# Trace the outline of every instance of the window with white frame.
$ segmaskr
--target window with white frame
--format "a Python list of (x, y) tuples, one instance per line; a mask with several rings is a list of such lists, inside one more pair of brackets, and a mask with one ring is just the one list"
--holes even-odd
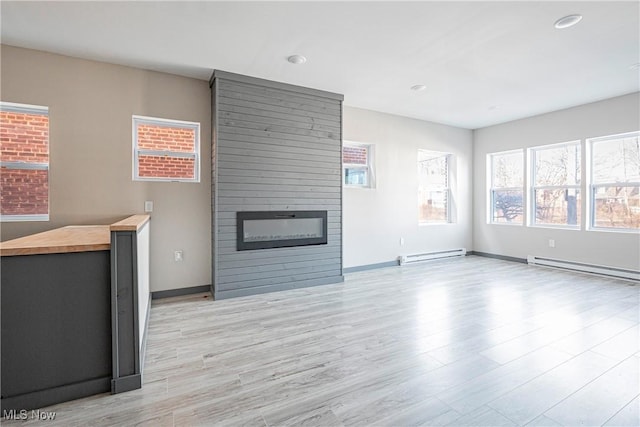
[(591, 150), (590, 203), (591, 221), (590, 226), (595, 229), (640, 230), (640, 131), (625, 134), (596, 138), (588, 140)]
[(532, 177), (531, 200), (532, 213), (531, 220), (532, 225), (551, 226), (559, 226), (579, 229), (581, 217), (581, 146), (580, 141), (572, 142), (534, 148), (530, 149), (532, 168)]
[(489, 216), (489, 222), (522, 225), (524, 221), (524, 150), (513, 151), (493, 153), (488, 155), (488, 164), (490, 173), (489, 192), (490, 203)]
[(374, 188), (373, 159), (373, 146), (369, 144), (364, 144), (348, 142), (344, 142), (342, 151), (343, 163), (343, 182), (345, 186), (349, 187)]
[(436, 223), (446, 223), (451, 222), (451, 208), (450, 171), (451, 154), (424, 150), (418, 150), (418, 215), (419, 223), (423, 224)]
[(0, 102), (0, 217), (1, 221), (49, 221), (49, 116), (48, 107), (20, 104), (5, 102)]
[(167, 181), (200, 182), (200, 123), (140, 116), (133, 116), (133, 179), (143, 181)]

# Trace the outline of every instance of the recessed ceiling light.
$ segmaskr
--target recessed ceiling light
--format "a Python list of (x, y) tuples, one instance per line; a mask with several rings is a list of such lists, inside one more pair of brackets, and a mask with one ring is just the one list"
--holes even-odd
[(574, 15), (569, 15), (561, 18), (556, 21), (555, 24), (555, 28), (558, 29), (563, 29), (568, 28), (576, 24), (582, 20), (582, 15), (576, 14), (572, 14)]
[(492, 105), (488, 107), (489, 112), (490, 111), (493, 111), (498, 109), (498, 106), (494, 105)]
[(292, 55), (287, 58), (288, 62), (295, 64), (302, 64), (306, 62), (307, 60), (307, 58), (301, 55), (299, 55), (295, 54), (297, 55)]
[(411, 90), (416, 91), (422, 91), (426, 89), (427, 88), (426, 85), (415, 85), (411, 87)]

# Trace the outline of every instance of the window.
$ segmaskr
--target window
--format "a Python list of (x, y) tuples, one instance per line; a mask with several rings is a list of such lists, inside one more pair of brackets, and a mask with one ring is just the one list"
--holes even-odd
[(48, 107), (37, 106), (4, 102), (0, 102), (0, 217), (1, 221), (47, 221), (49, 217), (49, 127)]
[(593, 139), (588, 141), (591, 145), (591, 184), (590, 189), (591, 227), (596, 228), (640, 230), (640, 131), (626, 134)]
[(450, 208), (451, 194), (449, 183), (449, 172), (451, 155), (447, 153), (435, 152), (424, 150), (419, 150), (418, 155), (418, 175), (419, 179), (418, 194), (419, 222), (424, 224), (431, 223), (446, 223), (451, 222)]
[(557, 226), (579, 228), (581, 208), (580, 190), (581, 180), (581, 150), (580, 141), (535, 148), (531, 149), (532, 171), (532, 225)]
[(522, 225), (524, 222), (524, 214), (523, 210), (524, 202), (524, 165), (523, 150), (488, 154), (488, 162), (491, 173), (489, 185), (490, 187), (490, 223), (502, 223)]
[(342, 150), (343, 162), (343, 182), (345, 186), (354, 187), (373, 188), (374, 184), (372, 163), (373, 163), (373, 146), (368, 144), (362, 144), (345, 142)]
[(199, 168), (200, 160), (200, 123), (137, 116), (133, 116), (133, 180), (199, 182), (200, 178)]

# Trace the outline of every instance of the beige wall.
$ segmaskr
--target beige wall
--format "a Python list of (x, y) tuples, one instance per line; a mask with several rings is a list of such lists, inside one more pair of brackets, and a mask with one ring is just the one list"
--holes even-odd
[[(486, 157), (488, 153), (579, 140), (590, 138), (640, 130), (640, 95), (636, 93), (481, 129), (474, 131), (474, 227), (473, 244), (476, 251), (522, 258), (531, 255), (601, 265), (626, 269), (640, 270), (640, 234), (585, 230), (586, 203), (582, 203), (582, 230), (574, 230), (494, 224), (487, 224), (487, 194)], [(555, 240), (555, 247), (551, 248), (548, 244), (549, 239)], [(587, 160), (583, 149), (583, 166)], [(586, 168), (583, 167), (583, 181), (586, 176)], [(585, 193), (582, 200), (587, 198)]]
[[(107, 224), (131, 214), (144, 212), (144, 200), (154, 201), (150, 238), (151, 252), (150, 291), (155, 291), (211, 284), (210, 217), (210, 128), (210, 91), (207, 82), (178, 76), (68, 57), (2, 45), (0, 99), (4, 101), (48, 106), (50, 117), (50, 222), (5, 223), (1, 225), (1, 239), (5, 240), (71, 224)], [(201, 183), (132, 182), (131, 118), (133, 114), (201, 122)], [(184, 250), (184, 262), (176, 263), (173, 259), (173, 250)]]
[[(343, 140), (348, 141), (374, 144), (375, 154), (375, 189), (343, 188), (343, 260), (345, 268), (391, 262), (401, 255), (459, 248), (471, 250), (472, 224), (472, 131), (409, 118), (345, 106), (343, 120)], [(451, 184), (454, 198), (454, 221), (450, 224), (418, 225), (418, 153), (419, 149), (447, 152), (454, 155)], [(399, 244), (402, 237), (405, 245)]]

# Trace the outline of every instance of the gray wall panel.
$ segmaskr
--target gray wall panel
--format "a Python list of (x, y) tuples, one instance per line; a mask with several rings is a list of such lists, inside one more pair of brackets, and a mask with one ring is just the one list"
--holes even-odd
[(340, 140), (340, 132), (295, 127), (284, 125), (280, 125), (273, 123), (261, 123), (248, 120), (232, 119), (231, 118), (219, 117), (219, 123), (220, 129), (224, 132), (231, 128), (255, 130), (270, 131), (291, 135), (311, 137), (314, 137), (322, 139), (331, 139)]
[[(339, 126), (340, 121), (336, 117), (336, 111), (328, 111), (322, 107), (310, 109), (308, 107), (304, 108), (297, 108), (280, 103), (275, 102), (267, 103), (261, 102), (257, 97), (247, 99), (235, 98), (226, 91), (222, 96), (224, 97), (225, 111), (238, 112), (246, 112), (257, 109), (267, 111), (271, 114), (277, 114), (291, 116), (312, 117), (316, 120), (323, 121), (328, 124), (336, 124)], [(272, 98), (261, 97), (263, 100)]]
[[(324, 137), (319, 137), (311, 135), (304, 135), (278, 132), (271, 129), (269, 127), (263, 126), (256, 129), (230, 126), (220, 128), (220, 135), (225, 136), (231, 139), (238, 138), (242, 138), (241, 140), (248, 138), (257, 138), (258, 141), (263, 138), (271, 141), (275, 145), (292, 145), (315, 148), (321, 150), (325, 147), (316, 144), (323, 141)], [(256, 141), (256, 139), (246, 139), (252, 141)]]
[[(306, 100), (303, 102), (298, 102), (293, 100), (279, 99), (274, 99), (273, 97), (256, 94), (248, 93), (247, 88), (243, 88), (240, 90), (234, 90), (229, 84), (220, 97), (226, 100), (230, 105), (250, 105), (256, 108), (267, 108), (274, 107), (276, 111), (282, 111), (282, 109), (290, 109), (295, 111), (316, 112), (322, 117), (332, 117), (339, 113), (339, 109), (334, 107), (332, 102), (315, 102), (312, 100)], [(245, 102), (248, 104), (241, 104), (238, 102)]]
[[(213, 175), (212, 179), (214, 297), (224, 298), (342, 281), (342, 259), (341, 110), (341, 96), (217, 71), (212, 78), (213, 126)], [(328, 244), (290, 248), (236, 251), (236, 212), (241, 211), (269, 211), (273, 210), (327, 210)]]
[[(241, 149), (272, 151), (280, 153), (301, 153), (307, 155), (322, 156), (334, 158), (339, 157), (339, 153), (317, 147), (317, 141), (313, 142), (307, 141), (294, 141), (280, 138), (260, 137), (231, 133), (226, 133), (222, 136), (229, 141), (235, 141), (234, 147)], [(264, 139), (268, 139), (271, 144), (267, 145), (264, 144)]]
[(259, 279), (251, 280), (240, 280), (239, 276), (237, 281), (226, 280), (218, 284), (218, 289), (215, 291), (226, 291), (236, 289), (246, 289), (255, 287), (277, 285), (296, 282), (305, 282), (303, 280), (332, 277), (336, 277), (336, 282), (342, 280), (341, 269), (337, 268), (333, 268), (322, 271), (309, 273), (299, 273), (291, 275), (270, 277), (266, 275)]
[(261, 121), (266, 118), (276, 120), (280, 120), (284, 123), (302, 123), (310, 125), (321, 125), (338, 130), (340, 124), (339, 120), (335, 118), (327, 119), (328, 115), (324, 116), (318, 113), (301, 110), (288, 109), (291, 111), (283, 112), (275, 111), (273, 106), (266, 106), (266, 108), (247, 107), (235, 105), (225, 98), (223, 103), (220, 106), (221, 113), (229, 113), (246, 116), (251, 116), (257, 118)]
[(236, 142), (233, 148), (225, 147), (221, 147), (219, 153), (221, 154), (245, 156), (254, 156), (260, 158), (273, 158), (295, 160), (308, 160), (311, 155), (316, 162), (325, 162), (335, 165), (336, 159), (340, 157), (335, 152), (327, 151), (313, 150), (306, 148), (270, 146), (265, 150), (260, 144), (254, 143), (246, 143)]
[(270, 88), (263, 86), (259, 83), (251, 83), (247, 84), (238, 82), (234, 82), (229, 79), (223, 78), (226, 83), (222, 89), (222, 93), (227, 93), (232, 91), (269, 98), (270, 102), (278, 102), (274, 105), (280, 105), (287, 102), (293, 102), (299, 104), (298, 109), (307, 109), (310, 107), (320, 107), (329, 112), (337, 113), (340, 109), (340, 103), (337, 98), (332, 99), (314, 95), (301, 93), (291, 86), (286, 90), (279, 88)]

